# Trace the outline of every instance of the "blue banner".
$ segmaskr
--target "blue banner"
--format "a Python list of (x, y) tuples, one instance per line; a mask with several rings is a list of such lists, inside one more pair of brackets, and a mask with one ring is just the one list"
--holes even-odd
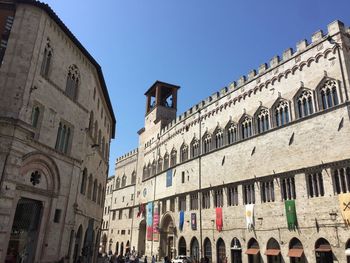
[(147, 205), (147, 226), (152, 226), (153, 222), (153, 202), (149, 202)]
[(183, 230), (184, 220), (184, 211), (181, 210), (180, 212), (179, 225), (179, 230), (182, 231)]
[(172, 186), (172, 169), (169, 169), (166, 173), (166, 187), (168, 187)]

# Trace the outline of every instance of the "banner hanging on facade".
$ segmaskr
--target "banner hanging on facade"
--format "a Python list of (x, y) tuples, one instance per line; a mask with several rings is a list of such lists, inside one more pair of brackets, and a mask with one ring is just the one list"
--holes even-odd
[(172, 173), (172, 169), (169, 169), (166, 173), (166, 187), (168, 187), (172, 186), (172, 179), (173, 175)]
[(140, 217), (141, 214), (143, 217), (145, 210), (145, 205), (146, 204), (142, 203), (140, 204), (139, 205), (139, 210), (137, 214), (137, 217)]
[(184, 211), (181, 210), (179, 216), (179, 230), (182, 231), (183, 230), (184, 220)]
[(248, 230), (253, 230), (254, 228), (254, 204), (248, 204), (245, 206), (246, 210), (246, 225)]
[(153, 228), (153, 202), (151, 202), (147, 204), (147, 218), (146, 222), (147, 226), (147, 240), (150, 241), (152, 240)]
[(196, 214), (197, 213), (191, 213), (191, 226), (192, 230), (197, 230)]
[(344, 221), (346, 225), (350, 226), (350, 193), (344, 193), (338, 195), (339, 202), (341, 214)]
[(223, 223), (222, 211), (222, 207), (217, 207), (216, 210), (216, 227), (219, 232), (221, 232), (222, 231)]
[(154, 208), (153, 223), (153, 240), (155, 241), (159, 241), (159, 214), (158, 209), (160, 208), (156, 207)]
[(287, 221), (289, 231), (290, 230), (294, 230), (296, 229), (298, 224), (297, 223), (297, 216), (296, 211), (295, 200), (286, 200), (285, 202), (285, 206)]

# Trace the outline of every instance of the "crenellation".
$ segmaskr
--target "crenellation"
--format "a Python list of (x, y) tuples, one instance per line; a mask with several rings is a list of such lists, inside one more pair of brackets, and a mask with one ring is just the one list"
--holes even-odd
[(345, 32), (345, 27), (344, 23), (338, 20), (336, 20), (334, 21), (327, 26), (328, 34), (329, 35), (331, 36), (340, 32), (343, 33)]
[(246, 81), (246, 77), (247, 76), (243, 75), (238, 79), (237, 84), (238, 82), (238, 86), (243, 86)]
[(314, 43), (322, 39), (324, 35), (323, 36), (323, 31), (321, 30), (316, 31), (314, 34), (313, 34), (311, 38), (311, 42)]
[(289, 49), (286, 49), (283, 53), (282, 57), (283, 61), (287, 61), (289, 59), (293, 56), (293, 49), (291, 48), (287, 48)]
[(280, 60), (279, 56), (277, 55), (273, 57), (270, 61), (270, 68), (274, 68), (275, 67), (279, 64)]
[(259, 74), (263, 74), (268, 68), (267, 63), (264, 63), (260, 65), (258, 71)]
[(308, 45), (308, 43), (306, 39), (302, 39), (304, 40), (299, 40), (301, 41), (297, 42), (296, 49), (297, 47), (297, 52), (300, 52), (306, 49)]

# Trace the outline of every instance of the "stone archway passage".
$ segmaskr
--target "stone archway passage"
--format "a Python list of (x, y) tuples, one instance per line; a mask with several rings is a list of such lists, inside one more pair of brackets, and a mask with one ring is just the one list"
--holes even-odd
[(8, 247), (7, 256), (13, 256), (16, 258), (16, 262), (34, 262), (37, 242), (37, 238), (39, 233), (42, 213), (42, 203), (39, 201), (23, 198), (21, 198), (17, 205), (9, 242)]
[(241, 263), (242, 261), (242, 250), (240, 241), (235, 237), (234, 237), (231, 242), (231, 262), (234, 263)]
[(217, 242), (217, 263), (223, 263), (226, 257), (226, 250), (224, 241), (220, 238), (219, 238)]
[(196, 237), (193, 237), (191, 241), (190, 250), (190, 256), (196, 261), (194, 262), (199, 262), (200, 257), (199, 254), (199, 245), (198, 241)]
[(211, 263), (212, 261), (212, 246), (211, 242), (209, 238), (206, 238), (204, 241), (204, 256), (209, 259), (209, 262)]
[(164, 257), (166, 256), (170, 258), (171, 259), (175, 256), (174, 253), (174, 242), (175, 236), (174, 229), (175, 229), (173, 220), (171, 216), (172, 215), (167, 214), (162, 218), (160, 226), (160, 248), (159, 255), (160, 257)]
[(331, 246), (327, 240), (323, 238), (321, 238), (317, 240), (315, 244), (315, 249), (316, 263), (333, 263), (333, 255)]
[(178, 247), (179, 255), (186, 255), (186, 241), (184, 237), (181, 237), (179, 240)]

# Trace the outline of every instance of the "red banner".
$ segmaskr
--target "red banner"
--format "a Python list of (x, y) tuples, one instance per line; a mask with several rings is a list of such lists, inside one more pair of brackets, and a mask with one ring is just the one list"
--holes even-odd
[(222, 230), (223, 224), (222, 209), (221, 207), (217, 207), (216, 210), (216, 227), (219, 232), (223, 231)]
[(147, 226), (147, 233), (146, 237), (148, 241), (151, 241), (152, 240), (153, 228), (152, 226)]

